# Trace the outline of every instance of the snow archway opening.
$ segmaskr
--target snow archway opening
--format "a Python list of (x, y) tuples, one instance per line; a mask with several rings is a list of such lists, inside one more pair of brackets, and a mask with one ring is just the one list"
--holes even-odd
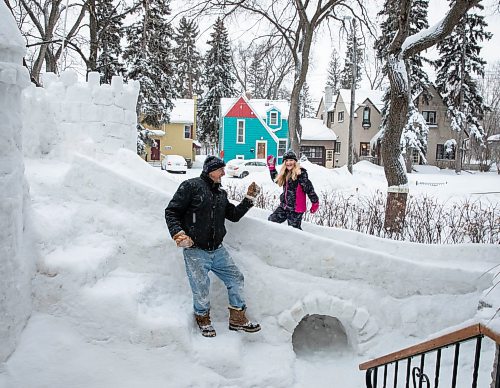
[(318, 355), (322, 354), (329, 355), (341, 353), (352, 350), (349, 344), (348, 337), (345, 329), (340, 320), (334, 317), (327, 315), (313, 314), (304, 316), (295, 329), (292, 335), (292, 342), (294, 351), (298, 357), (307, 357), (313, 355)]

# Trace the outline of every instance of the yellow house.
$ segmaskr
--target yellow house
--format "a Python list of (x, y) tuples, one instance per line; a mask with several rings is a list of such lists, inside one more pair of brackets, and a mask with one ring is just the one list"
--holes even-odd
[(160, 163), (165, 155), (182, 155), (187, 161), (189, 167), (195, 159), (196, 149), (200, 146), (196, 140), (196, 99), (178, 99), (172, 101), (174, 106), (170, 114), (170, 122), (162, 125), (159, 129), (146, 125), (144, 126), (154, 132), (152, 137), (156, 143), (156, 147), (147, 147), (147, 152), (144, 158), (149, 162), (156, 162)]

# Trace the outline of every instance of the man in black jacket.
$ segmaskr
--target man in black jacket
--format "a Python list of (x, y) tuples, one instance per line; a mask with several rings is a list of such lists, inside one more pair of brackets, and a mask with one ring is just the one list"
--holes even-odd
[(243, 295), (244, 277), (225, 248), (222, 244), (223, 239), (226, 233), (225, 225), (225, 219), (235, 222), (239, 221), (243, 216), (253, 205), (253, 201), (261, 190), (254, 182), (249, 186), (247, 194), (241, 203), (236, 206), (229, 202), (227, 194), (221, 187), (221, 180), (225, 173), (224, 169), (225, 163), (216, 156), (207, 156), (200, 177), (187, 180), (182, 182), (165, 210), (165, 218), (171, 235), (178, 247), (184, 247), (183, 252), (187, 275), (192, 290), (195, 318), (203, 336), (212, 337), (216, 335), (210, 319), (210, 302), (209, 297), (210, 279), (208, 274), (211, 270), (223, 281), (227, 288), (229, 301), (229, 329), (250, 332), (256, 332), (260, 330), (260, 325), (249, 321), (245, 314), (246, 307)]

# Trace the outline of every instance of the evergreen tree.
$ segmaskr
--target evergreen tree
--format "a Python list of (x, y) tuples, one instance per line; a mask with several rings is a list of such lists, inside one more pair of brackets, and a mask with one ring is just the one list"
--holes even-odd
[(301, 117), (306, 118), (314, 118), (315, 116), (315, 110), (312, 101), (311, 95), (310, 93), (308, 83), (304, 82), (299, 101), (300, 107), (300, 113)]
[(193, 98), (193, 96), (201, 94), (201, 88), (200, 83), (202, 62), (202, 58), (195, 44), (197, 37), (199, 33), (198, 26), (194, 20), (188, 20), (184, 17), (182, 17), (174, 37), (177, 46), (173, 49), (176, 70), (175, 81), (175, 88), (178, 95), (182, 98)]
[(349, 30), (347, 37), (347, 45), (346, 56), (344, 64), (344, 68), (341, 70), (340, 77), (340, 87), (343, 89), (350, 89), (351, 87), (353, 75), (352, 70), (352, 63), (354, 56), (354, 39), (356, 39), (356, 47), (357, 45), (356, 54), (356, 81), (355, 79), (356, 88), (359, 88), (361, 79), (361, 68), (363, 61), (363, 50), (360, 46), (361, 38), (357, 35), (358, 31), (357, 26), (354, 30), (354, 36), (352, 30)]
[(138, 100), (138, 111), (142, 122), (156, 127), (169, 121), (169, 111), (173, 108), (172, 100), (176, 95), (173, 82), (174, 78), (173, 67), (173, 57), (171, 45), (172, 28), (167, 19), (170, 14), (170, 0), (147, 0), (141, 3), (144, 7), (137, 7), (135, 12), (138, 16), (133, 24), (126, 29), (127, 46), (124, 52), (124, 58), (127, 64), (127, 78), (140, 81), (141, 87)]
[(202, 77), (203, 85), (206, 91), (198, 107), (199, 139), (204, 142), (218, 146), (219, 116), (220, 99), (224, 97), (231, 97), (235, 95), (235, 91), (234, 86), (235, 80), (231, 72), (231, 54), (227, 31), (221, 18), (218, 18), (215, 23), (213, 32), (210, 34), (211, 39), (207, 42), (210, 48), (206, 55), (205, 66)]
[(124, 35), (123, 24), (124, 14), (118, 14), (117, 9), (112, 0), (98, 0), (96, 3), (96, 13), (98, 32), (97, 30), (100, 54), (97, 59), (97, 68), (101, 75), (101, 83), (111, 83), (112, 76), (117, 75), (122, 75), (125, 71), (124, 65), (120, 61), (120, 57), (122, 53), (121, 39)]
[(327, 86), (331, 87), (333, 91), (333, 95), (337, 95), (340, 88), (341, 64), (339, 55), (335, 49), (333, 49), (330, 61), (328, 67)]
[[(486, 108), (474, 76), (484, 77), (484, 66), (486, 61), (480, 57), (481, 41), (491, 39), (492, 34), (486, 31), (487, 24), (479, 13), (470, 11), (466, 14), (448, 37), (437, 45), (440, 57), (436, 62), (437, 72), (436, 85), (448, 109), (448, 113), (452, 121), (452, 129), (458, 133), (464, 129), (478, 138), (483, 136), (483, 129), (479, 122), (483, 118)], [(483, 6), (479, 5), (475, 7), (479, 11), (483, 10)]]

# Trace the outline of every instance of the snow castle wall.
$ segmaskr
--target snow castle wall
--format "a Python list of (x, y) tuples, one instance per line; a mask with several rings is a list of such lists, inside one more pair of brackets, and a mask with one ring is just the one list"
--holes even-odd
[(15, 348), (17, 340), (31, 312), (31, 279), (34, 272), (34, 263), (33, 254), (29, 252), (29, 242), (25, 230), (27, 226), (27, 205), (29, 201), (28, 187), (24, 178), (24, 166), (21, 135), (21, 91), (30, 84), (28, 70), (21, 65), (25, 50), (25, 43), (4, 1), (0, 3), (0, 73), (0, 345), (0, 362), (5, 360)]
[(96, 72), (89, 73), (87, 82), (79, 82), (77, 74), (72, 71), (65, 71), (59, 77), (53, 73), (42, 74), (44, 88), (32, 86), (23, 92), (23, 127), (24, 137), (23, 142), (25, 156), (34, 157), (55, 152), (63, 157), (75, 150), (97, 158), (103, 154), (112, 154), (121, 148), (136, 151), (136, 125), (137, 121), (136, 106), (140, 83), (134, 80), (125, 85), (121, 76), (114, 76), (110, 85), (106, 84), (100, 85), (100, 75)]

